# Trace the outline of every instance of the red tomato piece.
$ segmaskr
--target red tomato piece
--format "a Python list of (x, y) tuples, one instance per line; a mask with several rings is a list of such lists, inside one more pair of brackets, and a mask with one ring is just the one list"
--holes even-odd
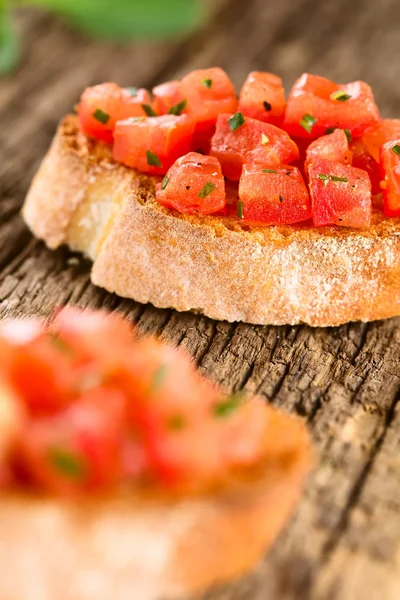
[(336, 84), (325, 78), (305, 73), (295, 82), (288, 99), (283, 127), (290, 135), (312, 139), (322, 136), (332, 127), (346, 129), (355, 137), (359, 137), (370, 127), (377, 125), (380, 121), (380, 114), (374, 100), (371, 88), (364, 82), (358, 81), (343, 85)]
[(353, 159), (352, 163), (354, 167), (362, 169), (367, 172), (371, 180), (372, 192), (373, 195), (379, 194), (382, 191), (380, 186), (381, 178), (380, 168), (379, 164), (370, 153), (362, 138), (352, 141), (350, 145), (350, 149), (353, 155)]
[(400, 137), (399, 139), (388, 142), (381, 147), (381, 162), (382, 174), (384, 179), (381, 185), (383, 189), (384, 197), (384, 212), (387, 217), (396, 217), (400, 216)]
[(367, 173), (360, 169), (329, 160), (316, 159), (309, 165), (310, 187), (314, 225), (318, 226), (335, 225), (350, 227), (370, 227), (372, 206), (371, 201), (371, 183)]
[(308, 147), (306, 153), (306, 171), (313, 160), (319, 158), (350, 165), (352, 164), (352, 153), (349, 149), (348, 140), (344, 131), (340, 129), (335, 129), (332, 133), (323, 136), (312, 142)]
[(143, 105), (150, 106), (151, 100), (149, 92), (145, 89), (127, 88), (122, 88), (114, 83), (106, 83), (87, 88), (82, 95), (79, 107), (79, 116), (81, 127), (84, 133), (89, 136), (112, 144), (113, 138), (113, 132), (117, 121), (133, 117), (137, 117), (146, 115)]
[(165, 206), (173, 208), (181, 212), (190, 213), (211, 214), (220, 210), (225, 206), (226, 199), (225, 194), (225, 183), (220, 164), (217, 159), (213, 157), (192, 152), (179, 158), (171, 168), (161, 184), (159, 184), (156, 195), (157, 201)]
[(244, 115), (266, 122), (274, 124), (279, 126), (283, 120), (286, 105), (284, 89), (282, 83), (282, 79), (272, 73), (264, 72), (251, 72), (248, 76), (242, 88), (240, 94), (238, 110)]
[(239, 185), (238, 217), (249, 221), (269, 225), (290, 224), (300, 222), (311, 218), (311, 206), (308, 191), (300, 172), (296, 167), (283, 165), (277, 166), (272, 169), (259, 165), (244, 164), (243, 170)]
[(237, 96), (233, 85), (227, 74), (221, 68), (209, 68), (211, 69), (196, 70), (184, 77), (181, 82), (181, 90), (183, 97), (188, 100), (187, 112), (196, 121), (196, 132), (210, 130), (221, 113), (230, 113), (235, 111), (237, 107)]
[(192, 146), (192, 151), (205, 154), (210, 154), (211, 148), (211, 140), (215, 133), (215, 125), (211, 129), (202, 131), (195, 132), (193, 137)]
[(275, 126), (249, 117), (244, 117), (240, 112), (233, 115), (222, 115), (218, 116), (216, 131), (211, 143), (211, 155), (215, 156), (220, 161), (224, 175), (232, 181), (239, 180), (244, 163), (255, 164), (261, 164), (267, 167), (273, 167), (283, 164), (288, 164), (299, 157), (299, 152), (297, 146), (290, 138), (287, 133)]
[(191, 149), (194, 123), (187, 115), (177, 116), (171, 114), (158, 117), (142, 118), (120, 121), (116, 125), (114, 136), (113, 156), (115, 160), (146, 173), (155, 175), (165, 174), (175, 161), (181, 156), (188, 153)]
[(369, 152), (376, 162), (380, 162), (380, 148), (386, 143), (400, 138), (400, 119), (385, 119), (378, 125), (370, 129), (363, 134), (362, 140)]
[[(171, 108), (176, 107), (183, 101), (185, 100), (181, 90), (181, 82), (176, 80), (164, 83), (153, 88), (152, 92), (154, 97), (153, 105), (155, 112), (159, 115), (167, 114)], [(185, 112), (186, 108), (182, 108), (182, 112)]]

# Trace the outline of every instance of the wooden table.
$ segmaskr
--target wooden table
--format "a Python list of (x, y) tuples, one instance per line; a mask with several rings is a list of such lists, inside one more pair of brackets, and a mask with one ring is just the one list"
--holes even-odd
[(310, 426), (318, 453), (318, 463), (299, 509), (272, 552), (254, 574), (242, 581), (206, 596), (210, 599), (393, 600), (400, 599), (400, 393), (400, 321), (396, 319), (368, 324), (357, 323), (333, 329), (311, 329), (307, 327), (261, 327), (212, 321), (201, 316), (157, 309), (121, 299), (89, 284), (89, 264), (63, 250), (51, 252), (29, 234), (18, 213), (31, 179), (54, 133), (59, 118), (72, 107), (85, 85), (111, 79), (123, 84), (149, 86), (202, 66), (222, 65), (239, 86), (250, 69), (267, 69), (282, 74), (288, 87), (301, 72), (310, 70), (340, 81), (364, 79), (372, 84), (384, 116), (400, 116), (399, 0), (213, 0), (214, 18), (193, 36), (171, 43), (138, 43), (125, 46), (89, 42), (48, 16), (32, 12), (20, 13), (18, 20), (26, 55), (17, 73), (0, 82), (0, 186), (0, 316), (47, 314), (63, 303), (119, 310), (138, 322), (140, 327), (189, 350), (204, 373), (233, 389), (245, 388), (262, 394), (268, 401), (303, 416)]

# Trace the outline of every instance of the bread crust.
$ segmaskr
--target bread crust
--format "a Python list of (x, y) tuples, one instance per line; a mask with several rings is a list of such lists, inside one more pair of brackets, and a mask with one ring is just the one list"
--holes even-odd
[(306, 430), (299, 420), (268, 408), (269, 425), (264, 459), (256, 472), (245, 477), (237, 477), (221, 489), (201, 495), (172, 497), (146, 490), (125, 492), (111, 498), (88, 498), (77, 501), (17, 495), (0, 495), (0, 561), (4, 565), (0, 577), (0, 598), (4, 600), (107, 600), (114, 598), (121, 600), (159, 600), (163, 598), (180, 598), (242, 575), (258, 561), (274, 540), (297, 502), (306, 476), (310, 468), (310, 445)]
[(279, 325), (304, 323), (314, 326), (333, 326), (354, 320), (369, 321), (400, 315), (400, 219), (386, 219), (378, 212), (374, 214), (372, 226), (367, 230), (334, 227), (316, 228), (305, 226), (256, 227), (243, 225), (236, 219), (225, 217), (184, 215), (160, 206), (155, 200), (155, 178), (147, 177), (113, 162), (109, 148), (102, 144), (89, 141), (79, 130), (76, 117), (69, 115), (61, 123), (50, 150), (32, 184), (23, 209), (23, 215), (31, 230), (51, 248), (67, 243), (72, 249), (82, 251), (94, 261), (91, 276), (93, 283), (119, 295), (163, 308), (172, 307), (180, 311), (195, 311), (220, 320)]

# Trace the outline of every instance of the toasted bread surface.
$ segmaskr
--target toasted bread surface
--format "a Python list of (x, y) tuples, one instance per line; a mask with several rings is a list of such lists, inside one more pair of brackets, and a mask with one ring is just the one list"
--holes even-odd
[(119, 295), (163, 308), (172, 307), (180, 311), (192, 310), (216, 319), (275, 325), (304, 323), (314, 326), (332, 326), (355, 320), (370, 321), (400, 314), (400, 219), (384, 219), (381, 212), (374, 213), (372, 226), (366, 230), (335, 227), (316, 228), (303, 225), (266, 227), (245, 225), (231, 217), (185, 215), (162, 207), (155, 200), (156, 178), (144, 176), (113, 161), (110, 148), (104, 144), (88, 140), (79, 130), (77, 117), (69, 115), (61, 123), (52, 145), (33, 182), (23, 209), (23, 215), (31, 230), (51, 248), (65, 244), (88, 255), (94, 262), (91, 275), (93, 283)]
[(148, 489), (126, 491), (112, 497), (73, 500), (37, 497), (27, 494), (0, 494), (0, 559), (4, 565), (0, 577), (0, 598), (4, 600), (111, 600), (178, 598), (240, 576), (253, 566), (273, 542), (297, 502), (311, 462), (310, 443), (305, 429), (299, 420), (268, 408), (269, 425), (263, 462), (253, 471), (224, 483), (223, 487), (201, 495), (174, 496)]

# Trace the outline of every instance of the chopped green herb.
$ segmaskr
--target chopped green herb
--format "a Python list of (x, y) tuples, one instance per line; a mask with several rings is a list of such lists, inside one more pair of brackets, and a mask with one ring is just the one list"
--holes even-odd
[(243, 211), (243, 202), (239, 201), (237, 204), (237, 214), (238, 218), (242, 219), (244, 218)]
[(242, 391), (237, 393), (233, 393), (224, 400), (214, 405), (213, 409), (215, 417), (223, 418), (228, 417), (239, 408), (243, 401), (244, 397)]
[(342, 90), (338, 90), (330, 95), (330, 99), (334, 101), (344, 102), (350, 99), (352, 96), (348, 94), (344, 91)]
[(208, 78), (201, 80), (202, 85), (208, 88), (209, 89), (211, 89), (212, 85), (212, 79), (206, 79)]
[(275, 174), (278, 172), (276, 170), (270, 169), (262, 169), (263, 174), (264, 173), (268, 173)]
[(326, 186), (329, 180), (333, 182), (339, 182), (348, 183), (348, 179), (344, 177), (340, 177), (332, 175), (323, 174), (319, 174), (317, 178), (323, 181), (325, 186)]
[(329, 127), (331, 128), (327, 128), (325, 132), (326, 135), (332, 134), (337, 128), (333, 127)]
[(185, 426), (185, 421), (184, 416), (176, 414), (178, 415), (174, 415), (169, 418), (167, 423), (168, 429), (175, 431), (181, 431)]
[(110, 115), (102, 110), (98, 108), (93, 114), (93, 117), (98, 121), (103, 124), (105, 124), (109, 121), (110, 117)]
[(302, 127), (309, 133), (311, 133), (313, 127), (317, 121), (317, 119), (310, 115), (309, 114), (305, 114), (299, 123), (301, 127)]
[(323, 174), (319, 174), (318, 177), (322, 182), (323, 180), (324, 185), (326, 186), (330, 178), (329, 175)]
[(171, 107), (168, 112), (168, 114), (170, 114), (180, 116), (187, 106), (187, 99), (184, 99), (184, 100)]
[(341, 182), (348, 183), (348, 179), (344, 177), (340, 177), (331, 175), (330, 177), (331, 181), (336, 182)]
[(264, 109), (268, 112), (270, 112), (272, 110), (272, 106), (269, 102), (265, 101), (263, 103)]
[(163, 179), (161, 187), (161, 190), (165, 190), (169, 182), (169, 178), (168, 175), (165, 175), (165, 177)]
[(205, 153), (203, 149), (198, 149), (194, 151), (197, 153), (203, 155), (205, 155)]
[(245, 123), (245, 120), (242, 113), (238, 112), (232, 116), (228, 119), (228, 122), (232, 131), (235, 131)]
[(279, 195), (279, 201), (282, 203), (284, 199), (285, 198), (281, 195)]
[(154, 109), (148, 104), (143, 104), (141, 105), (145, 113), (150, 117), (156, 117), (158, 116)]
[[(350, 130), (348, 129), (343, 129), (343, 130), (345, 133), (349, 143), (352, 141), (352, 135)], [(327, 128), (325, 132), (326, 135), (333, 133), (338, 128), (332, 127), (328, 128)]]
[(148, 149), (146, 153), (147, 161), (148, 165), (152, 166), (161, 167), (162, 167), (162, 164), (158, 156), (149, 150)]
[(81, 458), (69, 452), (57, 449), (56, 447), (49, 450), (49, 459), (54, 466), (67, 477), (71, 479), (82, 479), (86, 473), (86, 466)]
[(126, 88), (128, 92), (131, 97), (136, 97), (138, 93), (139, 89), (139, 88), (132, 86)]
[(160, 391), (164, 383), (170, 367), (166, 364), (161, 364), (154, 373), (151, 384), (151, 393), (154, 394)]
[(397, 155), (400, 156), (400, 145), (397, 144), (391, 148), (392, 152), (393, 152)]
[(207, 181), (197, 196), (203, 199), (213, 192), (216, 187), (212, 182)]

